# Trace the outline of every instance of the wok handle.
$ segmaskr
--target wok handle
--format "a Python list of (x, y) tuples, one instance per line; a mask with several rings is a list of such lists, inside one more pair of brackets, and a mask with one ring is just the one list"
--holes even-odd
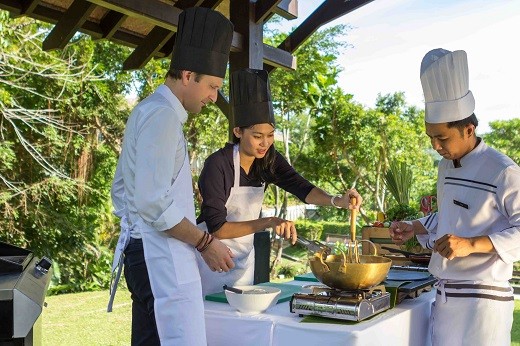
[(377, 247), (376, 246), (373, 242), (369, 240), (363, 239), (364, 240), (360, 240), (360, 243), (366, 242), (370, 244), (374, 250), (374, 251), (373, 255), (376, 256), (378, 255)]
[[(357, 213), (357, 209), (353, 209), (351, 210), (350, 227), (351, 241), (354, 242), (356, 241), (356, 223)], [(351, 203), (355, 205), (356, 203), (356, 198), (354, 197), (352, 197), (350, 201)]]

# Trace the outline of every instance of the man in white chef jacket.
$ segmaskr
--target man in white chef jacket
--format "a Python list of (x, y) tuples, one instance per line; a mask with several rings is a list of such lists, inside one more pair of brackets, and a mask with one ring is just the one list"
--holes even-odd
[[(132, 296), (132, 345), (207, 345), (200, 276), (196, 260), (196, 249), (200, 251), (210, 269), (216, 271), (228, 271), (234, 267), (231, 251), (220, 241), (207, 236), (195, 226), (195, 214), (191, 174), (186, 143), (182, 129), (189, 112), (198, 113), (207, 103), (215, 102), (226, 71), (233, 32), (233, 24), (221, 14), (210, 9), (197, 7), (185, 10), (180, 15), (171, 64), (165, 83), (157, 88), (155, 92), (137, 105), (130, 116), (126, 126), (122, 148), (112, 188), (112, 198), (116, 213), (121, 219), (121, 233), (114, 258), (113, 271), (117, 271), (115, 289), (124, 262), (125, 279)], [(115, 290), (113, 288), (109, 305), (110, 312)]]
[(508, 157), (487, 146), (475, 132), (478, 122), (474, 113), (475, 101), (469, 86), (468, 66), (466, 52), (435, 49), (426, 54), (421, 63), (420, 76), (425, 99), (425, 128), (433, 148), (443, 157), (439, 164), (437, 186), (438, 212), (421, 219), (409, 222), (395, 222), (389, 229), (395, 243), (400, 244), (415, 234), (423, 246), (434, 250), (428, 269), (438, 279), (436, 300), (432, 307), (431, 324), (433, 345), (509, 345), (514, 309), (513, 291), (508, 281), (512, 276), (513, 262), (520, 260), (520, 167)]

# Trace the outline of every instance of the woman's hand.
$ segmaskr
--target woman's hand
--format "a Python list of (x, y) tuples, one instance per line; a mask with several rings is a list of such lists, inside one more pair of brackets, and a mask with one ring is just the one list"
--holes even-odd
[[(359, 210), (363, 200), (361, 196), (357, 191), (356, 189), (350, 189), (343, 195), (334, 198), (334, 204), (338, 207), (345, 209), (354, 209)], [(356, 199), (356, 203), (352, 205), (351, 201), (352, 197)]]
[(297, 234), (296, 229), (294, 225), (294, 222), (280, 218), (276, 217), (269, 217), (269, 226), (275, 231), (277, 235), (291, 241), (293, 246), (296, 242), (297, 238)]

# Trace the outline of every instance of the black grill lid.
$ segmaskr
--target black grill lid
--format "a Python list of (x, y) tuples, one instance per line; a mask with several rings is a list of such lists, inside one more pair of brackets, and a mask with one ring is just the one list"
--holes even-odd
[(21, 273), (32, 259), (33, 255), (31, 251), (12, 245), (5, 243), (0, 241), (0, 275), (4, 274), (15, 273)]

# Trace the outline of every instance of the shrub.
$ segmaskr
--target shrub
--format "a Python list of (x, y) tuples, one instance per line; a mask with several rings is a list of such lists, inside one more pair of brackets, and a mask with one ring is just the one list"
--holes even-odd
[(345, 219), (348, 218), (349, 212), (348, 210), (342, 209), (332, 208), (329, 206), (317, 206), (316, 210), (315, 211), (314, 219), (319, 220), (337, 221), (340, 222)]
[(307, 220), (295, 220), (295, 226), (299, 235), (305, 238), (312, 240), (316, 240), (321, 239), (323, 232), (324, 227), (323, 226), (323, 222)]
[(296, 220), (295, 224), (298, 234), (303, 237), (312, 240), (325, 240), (326, 234), (342, 234), (347, 235), (350, 231), (350, 225), (344, 222), (326, 221), (299, 220)]
[(346, 235), (350, 233), (350, 226), (348, 223), (342, 222), (337, 222), (331, 221), (333, 222), (322, 222), (323, 224), (323, 229), (322, 240), (324, 240), (325, 235), (328, 234), (342, 234)]

